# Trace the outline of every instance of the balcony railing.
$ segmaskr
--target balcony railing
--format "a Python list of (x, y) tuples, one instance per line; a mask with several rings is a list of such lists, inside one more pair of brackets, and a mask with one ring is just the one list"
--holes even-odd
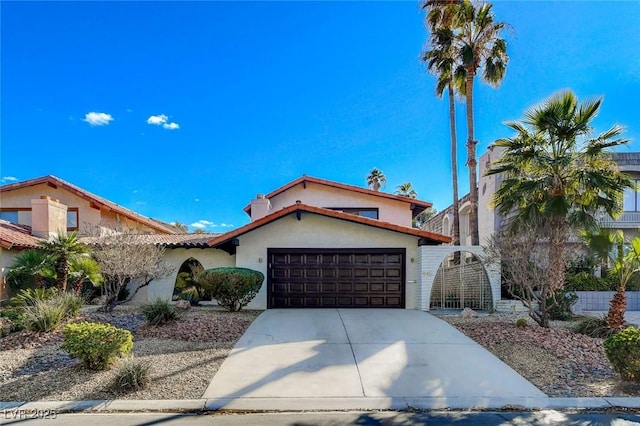
[(600, 218), (599, 223), (601, 227), (610, 228), (628, 229), (631, 228), (640, 228), (640, 212), (631, 211), (625, 212), (618, 219), (614, 219), (609, 216), (605, 214)]

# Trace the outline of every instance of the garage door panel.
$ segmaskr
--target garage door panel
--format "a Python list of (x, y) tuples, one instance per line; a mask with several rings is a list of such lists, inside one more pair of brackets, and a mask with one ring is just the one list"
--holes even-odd
[(398, 308), (404, 307), (404, 249), (268, 249), (269, 264), (268, 281), (268, 306), (272, 308), (282, 308), (361, 307), (375, 307)]

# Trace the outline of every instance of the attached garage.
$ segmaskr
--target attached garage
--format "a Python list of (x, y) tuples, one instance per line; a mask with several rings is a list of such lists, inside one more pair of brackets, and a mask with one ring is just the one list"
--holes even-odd
[(405, 266), (406, 248), (338, 249), (297, 249), (269, 248), (267, 252), (268, 263), (267, 272), (267, 296), (269, 308), (405, 308)]

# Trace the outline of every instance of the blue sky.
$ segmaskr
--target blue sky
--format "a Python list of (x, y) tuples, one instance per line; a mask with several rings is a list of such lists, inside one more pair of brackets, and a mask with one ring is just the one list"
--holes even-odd
[[(250, 221), (241, 209), (258, 193), (266, 193), (304, 174), (364, 187), (368, 171), (378, 166), (387, 176), (386, 192), (409, 180), (420, 196), (440, 210), (451, 203), (447, 102), (434, 97), (434, 78), (428, 75), (419, 59), (427, 36), (418, 2), (290, 2), (1, 2), (1, 128), (0, 175), (4, 183), (52, 174), (152, 218), (198, 226), (209, 232), (222, 232)], [(511, 136), (503, 121), (521, 118), (526, 109), (561, 89), (572, 88), (582, 100), (604, 96), (601, 113), (594, 125), (601, 132), (616, 122), (627, 127), (626, 136), (634, 140), (625, 150), (640, 150), (640, 30), (640, 2), (566, 2), (500, 1), (493, 4), (498, 19), (510, 23), (513, 30), (506, 34), (510, 61), (505, 80), (498, 90), (476, 82), (475, 102), (476, 130), (480, 154), (497, 138)], [(464, 149), (460, 149), (460, 195), (469, 191)], [(459, 139), (465, 140), (464, 103), (458, 103)]]

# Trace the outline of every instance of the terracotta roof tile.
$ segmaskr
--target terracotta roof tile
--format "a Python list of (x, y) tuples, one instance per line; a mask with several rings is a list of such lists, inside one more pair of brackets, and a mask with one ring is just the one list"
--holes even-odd
[(31, 228), (26, 226), (14, 224), (4, 220), (0, 220), (0, 247), (7, 249), (17, 248), (20, 249), (33, 248), (37, 247), (39, 242), (43, 241), (43, 239), (31, 235)]
[(165, 223), (154, 219), (148, 218), (128, 209), (101, 197), (91, 193), (77, 186), (51, 175), (45, 176), (24, 181), (5, 185), (0, 187), (0, 192), (5, 192), (32, 186), (43, 184), (47, 184), (63, 188), (76, 195), (107, 210), (111, 210), (132, 220), (145, 225), (157, 231), (167, 234), (175, 234), (179, 231), (171, 225)]
[(298, 211), (301, 211), (367, 225), (382, 229), (384, 229), (431, 240), (440, 243), (449, 243), (452, 239), (446, 236), (423, 230), (394, 224), (351, 214), (303, 204), (294, 204), (239, 228), (211, 239), (208, 244), (214, 247), (225, 243), (236, 237), (267, 224), (280, 218)]
[[(265, 196), (265, 198), (269, 199), (299, 184), (309, 183), (313, 183), (360, 193), (400, 201), (410, 204), (415, 216), (430, 207), (432, 207), (432, 203), (411, 198), (391, 194), (351, 185), (344, 184), (336, 182), (304, 175), (303, 176), (273, 191)], [(251, 209), (251, 203), (243, 208), (243, 210), (250, 215)]]
[[(220, 235), (221, 234), (204, 233), (199, 234), (175, 234), (171, 235), (151, 234), (141, 234), (135, 236), (138, 244), (152, 244), (168, 248), (205, 248), (209, 247), (208, 243), (211, 239)], [(86, 244), (90, 245), (100, 238), (98, 237), (84, 237), (79, 240)]]

